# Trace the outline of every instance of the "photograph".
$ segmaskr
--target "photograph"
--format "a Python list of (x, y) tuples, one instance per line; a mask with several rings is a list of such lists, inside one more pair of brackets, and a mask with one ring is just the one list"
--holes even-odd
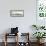
[(24, 17), (24, 10), (10, 10), (10, 16), (13, 17)]

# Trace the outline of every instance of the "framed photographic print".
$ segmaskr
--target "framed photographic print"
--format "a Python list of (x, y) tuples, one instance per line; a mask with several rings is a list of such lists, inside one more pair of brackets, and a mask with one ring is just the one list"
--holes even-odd
[(36, 21), (36, 23), (40, 25), (45, 25), (46, 21), (45, 23), (46, 17), (46, 0), (37, 0), (36, 9), (37, 9), (36, 18), (37, 16)]
[(45, 18), (46, 16), (46, 0), (37, 0), (37, 16), (39, 16), (39, 18)]
[(24, 17), (24, 10), (10, 10), (10, 16), (13, 17)]

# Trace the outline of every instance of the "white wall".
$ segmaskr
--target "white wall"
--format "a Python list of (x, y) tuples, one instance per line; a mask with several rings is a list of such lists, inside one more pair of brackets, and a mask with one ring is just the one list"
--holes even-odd
[[(19, 27), (19, 30), (20, 32), (30, 32), (30, 35), (32, 31), (30, 27), (32, 24), (36, 24), (36, 0), (0, 0), (0, 34), (1, 34), (7, 31), (6, 31), (9, 28), (18, 26)], [(10, 17), (10, 10), (18, 10), (19, 9), (19, 10), (24, 10), (24, 17)], [(8, 32), (8, 31), (7, 32)]]

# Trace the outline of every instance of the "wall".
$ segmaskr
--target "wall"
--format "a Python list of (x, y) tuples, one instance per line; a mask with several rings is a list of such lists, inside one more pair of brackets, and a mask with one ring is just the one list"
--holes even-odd
[[(30, 35), (32, 35), (32, 31), (33, 32), (30, 26), (33, 24), (36, 24), (36, 0), (0, 0), (0, 34), (2, 34), (6, 32), (10, 32), (10, 30), (6, 30), (12, 27), (14, 27), (18, 26), (19, 28), (19, 32), (30, 32)], [(10, 10), (17, 10), (15, 9), (19, 10), (17, 9), (22, 10), (24, 10), (24, 17), (10, 17)]]

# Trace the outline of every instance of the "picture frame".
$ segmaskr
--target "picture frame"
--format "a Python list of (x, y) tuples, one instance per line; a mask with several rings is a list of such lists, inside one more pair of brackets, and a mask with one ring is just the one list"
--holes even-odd
[(36, 5), (37, 15), (39, 18), (46, 18), (46, 0), (37, 0), (36, 4), (37, 3)]
[(46, 21), (46, 0), (37, 0), (36, 3), (36, 24), (39, 25), (46, 25), (45, 23), (46, 23), (45, 19)]
[(13, 17), (24, 17), (24, 10), (10, 10), (10, 16)]

